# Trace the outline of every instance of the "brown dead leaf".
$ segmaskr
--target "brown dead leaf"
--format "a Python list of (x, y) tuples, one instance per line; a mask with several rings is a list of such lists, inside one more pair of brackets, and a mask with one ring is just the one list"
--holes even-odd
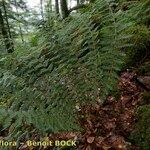
[[(120, 98), (117, 102), (113, 96), (108, 96), (105, 103), (99, 107), (100, 106), (91, 105), (87, 105), (83, 107), (81, 107), (81, 111), (78, 113), (87, 116), (83, 119), (85, 120), (81, 119), (79, 120), (79, 124), (85, 129), (83, 134), (82, 135), (82, 142), (86, 145), (88, 145), (87, 148), (89, 148), (89, 145), (92, 150), (111, 150), (109, 149), (118, 150), (127, 150), (128, 141), (127, 140), (128, 135), (133, 131), (135, 123), (136, 118), (135, 117), (135, 111), (139, 103), (140, 99), (140, 95), (142, 91), (140, 87), (131, 79), (137, 74), (130, 72), (123, 72), (121, 75), (119, 84), (118, 85), (121, 91), (120, 96)], [(136, 149), (138, 148), (131, 145), (133, 144), (130, 145), (132, 150)]]
[(87, 142), (91, 144), (92, 143), (94, 142), (95, 137), (88, 137), (87, 140)]
[(97, 147), (101, 147), (102, 146), (102, 142), (103, 142), (105, 138), (101, 136), (99, 136), (95, 138), (95, 142), (97, 146)]

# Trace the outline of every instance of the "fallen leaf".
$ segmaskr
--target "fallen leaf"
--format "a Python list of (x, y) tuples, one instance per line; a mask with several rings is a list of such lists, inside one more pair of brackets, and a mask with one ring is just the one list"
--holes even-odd
[(88, 137), (87, 140), (88, 143), (93, 143), (93, 142), (95, 138), (96, 137)]

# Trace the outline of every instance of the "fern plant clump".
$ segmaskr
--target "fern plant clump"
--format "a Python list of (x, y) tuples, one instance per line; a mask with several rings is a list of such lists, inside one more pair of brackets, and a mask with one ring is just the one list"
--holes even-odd
[[(8, 131), (8, 138), (15, 138), (19, 139), (24, 135), (29, 136), (31, 131), (34, 132), (35, 130), (43, 134), (51, 133), (60, 131), (71, 130), (78, 130), (80, 129), (74, 122), (76, 118), (76, 108), (75, 107), (77, 103), (81, 104), (97, 102), (102, 103), (105, 99), (116, 87), (118, 80), (118, 74), (124, 62), (125, 56), (125, 52), (121, 51), (134, 45), (131, 39), (134, 33), (125, 32), (135, 25), (135, 16), (131, 17), (132, 9), (133, 9), (138, 16), (142, 12), (136, 9), (140, 7), (142, 11), (145, 3), (140, 2), (136, 3), (133, 7), (127, 11), (115, 11), (111, 1), (107, 0), (98, 0), (88, 7), (88, 11), (85, 10), (81, 15), (72, 16), (62, 21), (54, 19), (47, 23), (47, 28), (39, 32), (39, 39), (33, 41), (34, 48), (24, 54), (18, 56), (15, 52), (0, 59), (0, 123), (3, 127), (2, 131)], [(39, 46), (35, 46), (38, 42)], [(6, 129), (11, 128), (11, 130)]]

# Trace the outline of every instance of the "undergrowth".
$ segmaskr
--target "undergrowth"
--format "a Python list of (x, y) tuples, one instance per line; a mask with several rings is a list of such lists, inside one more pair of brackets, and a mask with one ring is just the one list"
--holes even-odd
[[(102, 104), (111, 92), (116, 90), (116, 86), (118, 82), (118, 74), (125, 62), (126, 49), (137, 46), (134, 39), (138, 33), (140, 39), (141, 37), (139, 33), (129, 32), (134, 27), (138, 28), (138, 23), (145, 19), (141, 14), (148, 11), (149, 1), (133, 3), (127, 11), (119, 10), (115, 11), (111, 1), (107, 0), (98, 0), (92, 4), (79, 15), (75, 15), (68, 18), (63, 21), (52, 17), (30, 42), (32, 48), (21, 53), (17, 51), (12, 54), (1, 56), (0, 63), (0, 123), (2, 126), (1, 133), (6, 132), (9, 139), (14, 138), (19, 139), (26, 134), (26, 138), (31, 135), (29, 133), (36, 131), (44, 135), (60, 131), (71, 130), (81, 130), (74, 122), (76, 118), (75, 112), (77, 104), (83, 104), (97, 102)], [(140, 33), (145, 30), (147, 31), (146, 26)], [(146, 39), (148, 39), (147, 35), (144, 34)]]

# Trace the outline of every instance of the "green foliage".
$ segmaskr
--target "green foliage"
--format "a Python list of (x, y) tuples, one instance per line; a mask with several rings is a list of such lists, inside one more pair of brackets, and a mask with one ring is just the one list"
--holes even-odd
[(136, 128), (137, 129), (133, 132), (135, 133), (132, 133), (131, 137), (130, 137), (132, 141), (136, 144), (143, 150), (149, 150), (150, 148), (150, 125), (149, 127), (150, 121), (150, 105), (145, 105), (141, 107), (140, 107), (138, 111), (138, 120)]
[(137, 26), (132, 26), (134, 27), (129, 29), (131, 30), (127, 31), (135, 34), (134, 35), (132, 39), (133, 43), (134, 41), (134, 46), (126, 51), (127, 55), (127, 65), (136, 66), (134, 65), (139, 65), (146, 61), (149, 57), (150, 59), (150, 53), (149, 49), (150, 45), (150, 32), (149, 28), (148, 28), (144, 25), (135, 25)]
[(144, 94), (143, 92), (143, 96), (142, 99), (144, 100), (142, 100), (144, 104), (150, 104), (150, 93), (149, 92), (145, 92)]
[[(150, 45), (150, 32), (149, 28), (150, 16), (149, 14), (150, 10), (149, 11), (150, 2), (149, 0), (145, 1), (141, 0), (142, 4), (142, 6), (141, 8), (139, 4), (139, 6), (129, 10), (130, 11), (137, 12), (137, 14), (133, 17), (133, 21), (135, 22), (134, 26), (133, 26), (126, 31), (132, 33), (133, 37), (131, 40), (133, 41), (130, 43), (134, 42), (134, 46), (129, 49), (126, 49), (126, 55), (127, 53), (126, 62), (126, 66), (135, 66), (133, 67), (140, 65), (146, 61), (150, 58), (150, 53), (149, 49)], [(128, 8), (132, 8), (132, 4), (131, 7), (128, 4)]]
[[(78, 103), (82, 104), (96, 102), (103, 102), (108, 94), (115, 90), (118, 80), (118, 74), (124, 62), (125, 54), (121, 50), (125, 48), (130, 47), (135, 44), (131, 39), (135, 32), (129, 33), (125, 31), (135, 25), (134, 17), (141, 12), (137, 8), (141, 7), (142, 12), (143, 3), (136, 3), (136, 5), (128, 11), (115, 11), (110, 1), (108, 0), (98, 0), (90, 6), (88, 10), (83, 13), (79, 16), (70, 17), (65, 20), (61, 21), (55, 18), (51, 19), (31, 42), (34, 47), (19, 55), (18, 52), (5, 56), (0, 59), (0, 99), (1, 103), (0, 108), (0, 121), (3, 126), (4, 131), (13, 125), (11, 132), (7, 134), (11, 137), (17, 137), (22, 135), (26, 131), (34, 131), (35, 129), (44, 134), (54, 132), (69, 130), (77, 130), (79, 129), (74, 123), (76, 116), (75, 114), (76, 110), (75, 106)], [(135, 15), (132, 17), (133, 12)], [(37, 40), (36, 37), (40, 37)]]
[(139, 74), (146, 75), (150, 75), (150, 61), (149, 60), (147, 61), (143, 64), (142, 63), (142, 67), (141, 65), (138, 69), (137, 67), (137, 71)]

